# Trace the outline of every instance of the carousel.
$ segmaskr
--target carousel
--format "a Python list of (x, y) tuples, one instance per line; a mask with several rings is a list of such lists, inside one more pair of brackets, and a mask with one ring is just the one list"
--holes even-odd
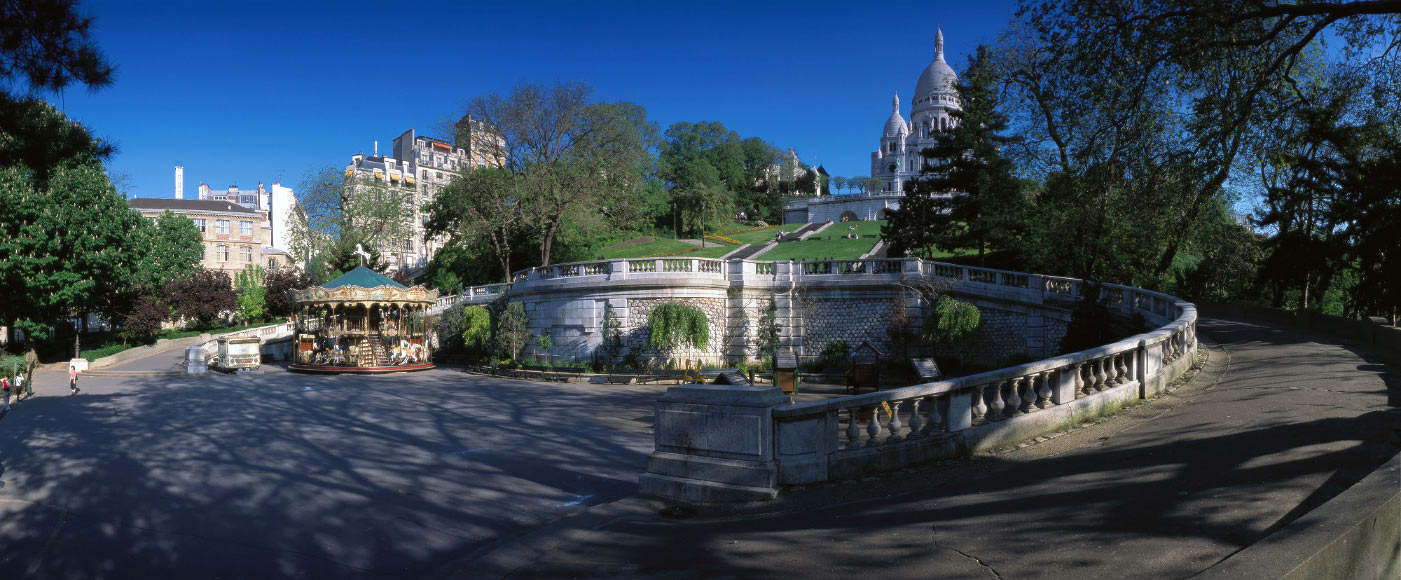
[(425, 319), (437, 296), (437, 291), (418, 286), (408, 288), (361, 265), (324, 285), (295, 293), (296, 353), (289, 370), (314, 373), (357, 373), (368, 374), (424, 370), (433, 368), (426, 333)]

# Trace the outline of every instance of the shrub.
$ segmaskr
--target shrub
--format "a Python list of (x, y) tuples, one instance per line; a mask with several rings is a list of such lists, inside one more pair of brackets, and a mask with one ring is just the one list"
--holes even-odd
[(688, 346), (699, 349), (704, 349), (708, 346), (709, 336), (708, 321), (703, 311), (696, 307), (682, 303), (668, 302), (656, 306), (648, 313), (647, 322), (650, 332), (648, 342), (650, 348), (667, 350), (682, 346)]
[(126, 315), (122, 322), (123, 335), (130, 339), (143, 342), (148, 342), (154, 339), (161, 330), (161, 323), (169, 315), (170, 310), (163, 300), (156, 297), (143, 296), (137, 299), (131, 312)]
[(838, 340), (826, 344), (821, 354), (824, 364), (828, 367), (840, 367), (845, 365), (850, 356), (850, 346), (846, 341)]

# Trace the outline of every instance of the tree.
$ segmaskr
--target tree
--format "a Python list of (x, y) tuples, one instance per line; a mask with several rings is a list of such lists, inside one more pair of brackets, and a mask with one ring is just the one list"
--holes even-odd
[(940, 342), (959, 344), (958, 352), (961, 366), (966, 349), (959, 343), (976, 332), (981, 325), (980, 312), (976, 306), (945, 296), (937, 301), (930, 314), (923, 322), (920, 331), (920, 338), (926, 342), (937, 347)]
[(679, 302), (668, 302), (657, 305), (647, 313), (647, 325), (649, 329), (648, 348), (667, 351), (684, 346), (699, 349), (705, 349), (709, 342), (709, 324), (704, 312), (697, 307)]
[(319, 268), (312, 268), (314, 278), (355, 268), (357, 263), (354, 255), (357, 245), (372, 255), (369, 266), (381, 271), (395, 264), (381, 258), (383, 254), (398, 250), (415, 236), (413, 221), (415, 212), (412, 188), (397, 186), (354, 172), (340, 172), (330, 166), (308, 173), (299, 188), (299, 200), (289, 224), (289, 244), (294, 255), (318, 264)]
[(498, 324), (496, 336), (497, 346), (502, 355), (514, 360), (519, 356), (520, 350), (526, 346), (531, 337), (528, 317), (521, 302), (511, 302), (505, 306), (498, 318)]
[(836, 187), (838, 193), (844, 193), (848, 181), (846, 177), (840, 176), (831, 176), (831, 182), (834, 187)]
[(783, 215), (780, 187), (772, 183), (769, 174), (773, 166), (779, 163), (782, 153), (778, 148), (758, 137), (750, 137), (741, 141), (741, 149), (743, 153), (744, 181), (749, 187), (740, 189), (741, 194), (737, 200), (737, 205), (745, 211), (757, 211), (764, 220), (773, 223), (780, 221)]
[(1346, 74), (1333, 76), (1310, 101), (1312, 105), (1291, 110), (1290, 129), (1279, 138), (1296, 146), (1277, 153), (1268, 169), (1260, 172), (1265, 188), (1266, 207), (1260, 223), (1277, 231), (1267, 245), (1273, 251), (1261, 271), (1261, 279), (1273, 289), (1272, 298), (1276, 305), (1284, 305), (1287, 293), (1300, 309), (1314, 308), (1321, 304), (1337, 279), (1355, 279), (1346, 314), (1393, 314), (1398, 304), (1392, 285), (1396, 280), (1398, 238), (1394, 226), (1401, 221), (1397, 156), (1401, 154), (1401, 126), (1391, 123), (1371, 99), (1373, 80)]
[[(89, 166), (111, 155), (113, 147), (93, 137), (88, 130), (37, 98), (17, 98), (0, 90), (0, 203), (0, 251), (0, 285), (0, 318), (11, 330), (21, 326), (30, 335), (50, 327), (95, 297), (90, 291), (122, 277), (123, 270), (63, 292), (56, 287), (73, 281), (58, 275), (58, 269), (72, 262), (66, 242), (81, 242), (80, 236), (47, 237), (67, 221), (52, 214), (64, 210), (57, 202), (71, 202), (95, 191), (87, 187), (76, 196), (50, 197), (50, 177), (62, 166), (76, 167)], [(58, 91), (76, 82), (95, 89), (111, 84), (115, 68), (99, 54), (89, 35), (91, 19), (78, 16), (75, 2), (68, 0), (18, 0), (0, 5), (0, 75), (11, 87), (36, 92)], [(125, 253), (119, 249), (102, 256)], [(107, 296), (116, 302), (118, 294)]]
[(517, 233), (524, 228), (522, 191), (519, 186), (522, 177), (505, 169), (491, 167), (474, 168), (454, 179), (434, 197), (425, 210), (430, 217), (426, 226), (428, 235), (448, 234), (454, 239), (486, 238), (499, 263), (504, 276), (511, 274), (512, 242)]
[(197, 328), (214, 328), (214, 322), (226, 313), (233, 312), (238, 308), (237, 298), (230, 277), (225, 273), (201, 269), (190, 276), (168, 282), (163, 289), (163, 298), (177, 317), (195, 321)]
[(603, 319), (600, 349), (607, 363), (613, 363), (620, 354), (623, 346), (622, 335), (622, 323), (612, 305), (610, 300), (605, 306)]
[(1007, 249), (1015, 243), (1027, 218), (1027, 199), (1022, 192), (1022, 185), (1013, 175), (1014, 165), (1000, 153), (1015, 140), (1002, 134), (1008, 129), (1007, 118), (999, 109), (996, 75), (987, 46), (980, 46), (960, 80), (958, 88), (963, 108), (952, 113), (956, 121), (954, 129), (938, 133), (935, 146), (920, 152), (925, 161), (920, 178), (910, 183), (900, 209), (893, 212), (881, 235), (891, 242), (891, 254), (931, 257), (933, 248), (949, 251), (972, 249), (978, 251), (980, 266), (988, 244)]
[(772, 356), (774, 351), (779, 345), (780, 331), (777, 319), (777, 308), (775, 300), (771, 297), (757, 325), (756, 349), (760, 359)]
[(264, 272), (260, 265), (250, 264), (235, 276), (235, 285), (237, 289), (237, 307), (239, 318), (245, 324), (261, 319), (267, 312), (265, 300), (266, 294), (266, 289), (264, 285)]
[(460, 317), (461, 321), (460, 326), (463, 345), (469, 353), (480, 354), (485, 352), (491, 340), (491, 318), (490, 313), (484, 306), (463, 306)]
[[(0, 310), (6, 320), (24, 317), (42, 327), (92, 310), (114, 316), (122, 313), (135, 294), (140, 244), (128, 237), (131, 232), (142, 232), (143, 220), (128, 208), (125, 199), (113, 189), (100, 164), (64, 165), (55, 170), (44, 191), (38, 191), (26, 172), (18, 168), (0, 168), (0, 215), (5, 216), (3, 238), (6, 259), (0, 261), (0, 276), (7, 293)], [(79, 346), (75, 334), (75, 354)]]
[[(1400, 7), (1390, 2), (1323, 2), (1295, 3), (1249, 0), (1212, 1), (1198, 0), (1168, 4), (1081, 0), (1066, 2), (1027, 2), (1017, 26), (1004, 37), (1006, 74), (1014, 98), (1025, 105), (1025, 118), (1017, 133), (1031, 137), (1027, 154), (1053, 166), (1087, 199), (1078, 204), (1114, 219), (1111, 207), (1121, 195), (1133, 200), (1135, 225), (1124, 229), (1161, 242), (1139, 246), (1154, 253), (1145, 273), (1163, 284), (1181, 249), (1193, 243), (1196, 226), (1252, 146), (1256, 132), (1299, 104), (1313, 63), (1322, 57), (1317, 41), (1330, 31), (1343, 40), (1342, 60), (1346, 66), (1370, 69), (1377, 76), (1397, 78), (1396, 32), (1401, 29)], [(1097, 231), (1117, 231), (1114, 222), (1092, 229), (1077, 246), (1096, 256), (1114, 256), (1101, 249)]]
[(142, 227), (143, 235), (132, 236), (134, 242), (147, 242), (138, 270), (139, 285), (142, 293), (155, 294), (170, 280), (186, 277), (200, 269), (204, 251), (201, 234), (192, 220), (167, 210), (155, 220), (154, 230)]
[(133, 308), (122, 320), (122, 330), (125, 336), (144, 342), (152, 340), (160, 332), (162, 323), (170, 313), (170, 309), (160, 297), (148, 296), (141, 296), (137, 300)]
[(69, 0), (20, 0), (0, 5), (0, 36), (6, 40), (0, 47), (0, 76), (11, 80), (21, 76), (32, 89), (58, 91), (75, 82), (94, 88), (108, 86), (114, 78), (115, 68), (103, 58), (88, 34), (93, 19), (78, 16), (76, 2)]
[(281, 267), (269, 269), (264, 275), (265, 305), (268, 314), (275, 317), (287, 317), (292, 315), (297, 311), (293, 296), (294, 292), (311, 288), (315, 285), (311, 278), (303, 271), (294, 267)]
[(647, 120), (643, 107), (626, 102), (594, 103), (590, 86), (579, 83), (559, 83), (549, 86), (522, 82), (508, 95), (490, 94), (473, 98), (467, 108), (468, 116), (490, 128), (490, 137), (482, 141), (487, 157), (504, 160), (504, 169), (515, 178), (524, 221), (539, 229), (539, 252), (541, 265), (551, 264), (551, 251), (557, 239), (570, 227), (589, 230), (629, 215), (644, 193), (645, 176), (652, 166), (650, 150), (655, 141), (656, 127)]

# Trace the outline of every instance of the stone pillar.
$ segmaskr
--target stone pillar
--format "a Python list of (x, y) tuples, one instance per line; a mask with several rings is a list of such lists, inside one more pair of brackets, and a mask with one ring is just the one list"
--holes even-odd
[(777, 494), (777, 467), (773, 408), (790, 402), (779, 389), (772, 387), (713, 385), (684, 385), (670, 388), (655, 406), (655, 450), (649, 458), (647, 470), (639, 479), (639, 491), (644, 495), (694, 502), (735, 502), (773, 499)]
[(186, 348), (187, 368), (187, 374), (207, 374), (209, 371), (205, 358), (205, 353), (202, 344), (198, 344)]
[(1076, 375), (1080, 365), (1073, 365), (1073, 366), (1056, 371), (1052, 380), (1052, 402), (1058, 405), (1063, 405), (1074, 401), (1076, 397)]

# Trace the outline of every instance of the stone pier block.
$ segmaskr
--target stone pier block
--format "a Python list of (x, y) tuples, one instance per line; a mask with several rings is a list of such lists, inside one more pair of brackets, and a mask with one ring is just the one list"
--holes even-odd
[(747, 501), (770, 499), (777, 495), (777, 469), (772, 408), (790, 402), (777, 388), (721, 385), (683, 385), (670, 388), (656, 406), (655, 451), (649, 458), (648, 471), (639, 478), (639, 490), (642, 494), (694, 502)]

